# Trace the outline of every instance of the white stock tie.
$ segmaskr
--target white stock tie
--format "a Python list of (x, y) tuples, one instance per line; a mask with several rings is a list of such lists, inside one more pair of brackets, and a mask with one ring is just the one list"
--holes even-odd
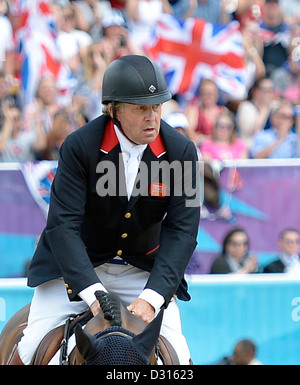
[(129, 156), (127, 162), (126, 183), (128, 200), (129, 200), (133, 190), (135, 180), (138, 172), (139, 166), (139, 158), (140, 154), (139, 150), (135, 145), (130, 151)]

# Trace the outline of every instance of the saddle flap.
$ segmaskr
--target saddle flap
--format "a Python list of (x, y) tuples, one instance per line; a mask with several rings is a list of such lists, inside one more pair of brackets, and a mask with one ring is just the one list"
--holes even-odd
[[(71, 317), (72, 320), (64, 325), (59, 326), (47, 333), (40, 343), (36, 351), (31, 363), (33, 365), (47, 365), (60, 348), (63, 339), (69, 337), (77, 324), (85, 324), (93, 317), (89, 310), (84, 313), (79, 315), (75, 318)], [(65, 328), (68, 327), (68, 330)]]
[(61, 325), (52, 330), (48, 333), (46, 335), (42, 340), (39, 345), (31, 362), (31, 365), (47, 365), (59, 349), (64, 333), (64, 325)]

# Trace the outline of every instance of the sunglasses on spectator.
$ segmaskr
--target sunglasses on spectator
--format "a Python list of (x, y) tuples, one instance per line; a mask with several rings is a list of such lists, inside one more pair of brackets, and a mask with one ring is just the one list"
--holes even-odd
[(295, 244), (293, 243), (299, 244), (300, 242), (300, 240), (298, 239), (291, 239), (287, 238), (282, 240), (284, 241), (282, 242), (289, 244)]
[(281, 119), (288, 119), (290, 120), (294, 118), (294, 117), (293, 115), (281, 113), (277, 113), (277, 117)]
[(260, 90), (264, 92), (273, 92), (274, 90), (274, 88), (272, 87), (259, 87)]
[(229, 242), (233, 247), (244, 246), (244, 247), (248, 246), (248, 241), (241, 242), (235, 241), (231, 241)]
[(216, 125), (217, 128), (224, 128), (228, 130), (232, 130), (233, 126), (231, 123), (227, 123), (217, 122)]
[(67, 20), (73, 20), (74, 19), (74, 15), (70, 14), (66, 14), (65, 16), (64, 14), (64, 19)]

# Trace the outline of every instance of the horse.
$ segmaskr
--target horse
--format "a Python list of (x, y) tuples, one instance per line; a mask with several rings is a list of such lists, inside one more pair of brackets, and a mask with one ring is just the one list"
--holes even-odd
[[(60, 365), (155, 365), (159, 363), (166, 365), (179, 365), (178, 357), (173, 347), (164, 336), (159, 335), (163, 316), (163, 308), (149, 325), (126, 309), (117, 295), (100, 291), (94, 293), (100, 304), (101, 310), (95, 317), (89, 310), (83, 314), (70, 316), (64, 325), (59, 326), (47, 333), (37, 348), (31, 362), (32, 365), (47, 365), (55, 354), (60, 350)], [(27, 325), (30, 303), (17, 312), (7, 323), (0, 334), (0, 365), (8, 365)], [(68, 356), (67, 352), (68, 338), (75, 333), (76, 345)]]

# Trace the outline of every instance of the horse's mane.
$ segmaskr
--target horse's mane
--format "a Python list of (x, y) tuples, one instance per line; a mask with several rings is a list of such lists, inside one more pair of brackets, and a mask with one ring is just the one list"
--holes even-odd
[(119, 297), (111, 293), (109, 293), (102, 291), (98, 291), (96, 292), (95, 293), (96, 297), (100, 304), (105, 319), (109, 321), (111, 326), (121, 326), (122, 322), (121, 317), (121, 303)]

